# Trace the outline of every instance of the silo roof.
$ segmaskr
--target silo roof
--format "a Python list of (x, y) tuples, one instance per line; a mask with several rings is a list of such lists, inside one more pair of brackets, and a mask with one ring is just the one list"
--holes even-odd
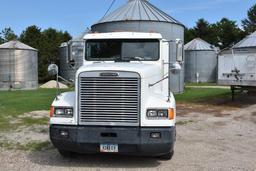
[(194, 39), (185, 45), (184, 49), (187, 50), (203, 50), (201, 51), (208, 50), (214, 50), (214, 47), (212, 45), (205, 41), (199, 38), (195, 38), (197, 39)]
[(183, 25), (181, 23), (156, 7), (146, 0), (129, 0), (126, 4), (117, 9), (111, 13), (103, 17), (97, 24), (109, 22), (122, 21), (153, 21), (166, 22), (175, 23), (181, 25)]
[(20, 42), (21, 41), (14, 40), (12, 41), (10, 41), (6, 43), (0, 45), (0, 49), (14, 49), (27, 50), (31, 50), (38, 51), (38, 50), (29, 46), (25, 44)]
[(256, 47), (256, 31), (250, 35), (246, 37), (235, 45), (234, 44), (233, 48), (245, 48)]

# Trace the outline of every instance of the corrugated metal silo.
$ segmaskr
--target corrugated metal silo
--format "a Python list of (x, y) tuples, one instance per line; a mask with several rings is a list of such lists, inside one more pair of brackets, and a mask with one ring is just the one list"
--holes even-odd
[(74, 69), (71, 68), (71, 66), (69, 66), (67, 57), (68, 57), (68, 43), (62, 43), (60, 47), (59, 48), (59, 75), (64, 78), (68, 80), (72, 79), (74, 77), (75, 73)]
[[(59, 49), (59, 61), (60, 59), (59, 68), (60, 76), (61, 76), (67, 80), (72, 81), (76, 80), (75, 79), (75, 74), (78, 68), (83, 65), (83, 60), (84, 56), (83, 53), (84, 47), (84, 43), (83, 39), (84, 33), (82, 35), (71, 40), (67, 43), (62, 43)], [(74, 59), (69, 59), (68, 58), (68, 53), (71, 53)], [(68, 45), (68, 43), (72, 45), (71, 52), (69, 52)], [(73, 60), (73, 62), (69, 62), (72, 61)]]
[(196, 38), (185, 45), (185, 81), (188, 82), (216, 82), (217, 74), (216, 67), (217, 69), (217, 54), (215, 50), (215, 47), (203, 40), (199, 38)]
[[(179, 22), (150, 3), (146, 0), (129, 0), (128, 3), (119, 8), (108, 15), (104, 16), (100, 21), (92, 26), (92, 32), (108, 32), (123, 31), (146, 32), (154, 32), (161, 33), (163, 37), (168, 40), (174, 40), (179, 39), (184, 40), (184, 26)], [(171, 74), (171, 85), (172, 91), (176, 93), (180, 93), (184, 91), (184, 69), (179, 75)], [(176, 45), (174, 44), (169, 46), (171, 46), (170, 54), (173, 61), (171, 62), (176, 62)]]
[(38, 51), (35, 49), (18, 41), (11, 41), (4, 44), (0, 45), (0, 90), (19, 89), (37, 89), (38, 87)]

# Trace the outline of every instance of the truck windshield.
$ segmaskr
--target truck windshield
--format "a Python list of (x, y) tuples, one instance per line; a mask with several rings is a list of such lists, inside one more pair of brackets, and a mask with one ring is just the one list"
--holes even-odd
[(86, 60), (91, 61), (155, 61), (159, 59), (159, 40), (155, 39), (151, 40), (124, 40), (114, 39), (112, 40), (87, 40), (86, 45), (86, 54), (85, 56)]

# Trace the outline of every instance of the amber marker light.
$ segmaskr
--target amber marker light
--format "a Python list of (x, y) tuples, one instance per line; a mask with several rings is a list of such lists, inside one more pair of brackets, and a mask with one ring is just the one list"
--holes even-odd
[(54, 108), (55, 107), (51, 106), (50, 111), (50, 117), (53, 117), (54, 113)]
[(169, 108), (168, 111), (169, 116), (169, 120), (173, 120), (174, 118), (174, 114), (175, 112), (173, 108)]

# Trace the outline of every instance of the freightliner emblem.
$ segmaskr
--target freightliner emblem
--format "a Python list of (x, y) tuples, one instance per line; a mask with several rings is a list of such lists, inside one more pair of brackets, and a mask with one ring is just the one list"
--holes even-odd
[(105, 77), (118, 77), (119, 75), (119, 73), (107, 72), (105, 73), (100, 73), (100, 76)]

